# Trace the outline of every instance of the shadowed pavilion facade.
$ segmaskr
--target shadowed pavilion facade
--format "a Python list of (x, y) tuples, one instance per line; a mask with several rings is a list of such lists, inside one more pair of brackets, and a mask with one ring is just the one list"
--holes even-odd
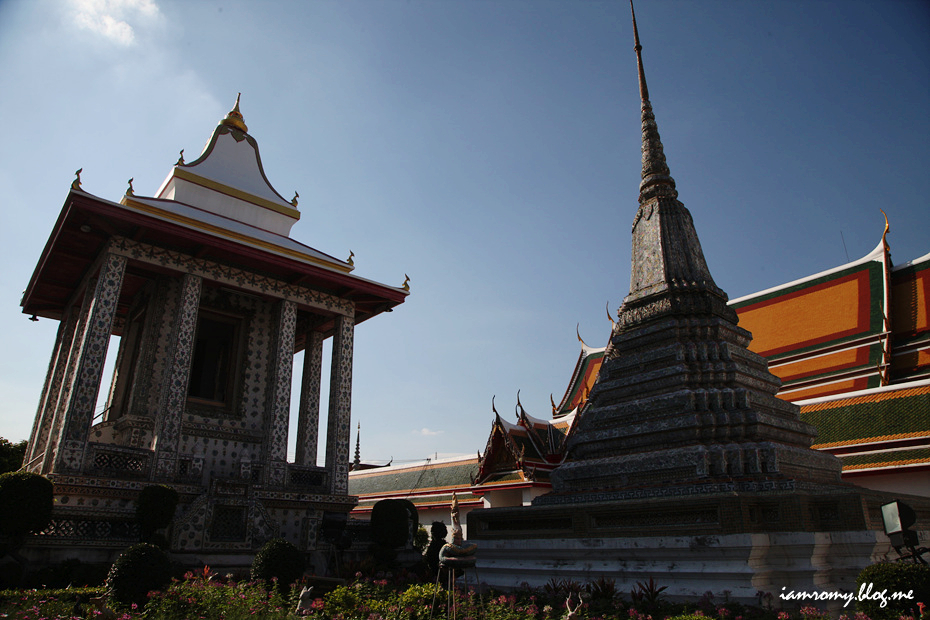
[[(235, 108), (217, 125), (199, 158), (185, 164), (183, 154), (153, 197), (136, 195), (131, 184), (118, 203), (86, 193), (77, 175), (22, 300), (23, 313), (61, 322), (24, 462), (25, 469), (48, 476), (56, 485), (52, 525), (29, 541), (27, 549), (35, 558), (63, 558), (78, 550), (82, 560), (105, 560), (138, 538), (134, 501), (143, 487), (157, 483), (175, 487), (181, 499), (170, 534), (170, 550), (219, 566), (238, 563), (272, 537), (282, 536), (308, 552), (318, 547), (322, 524), (343, 521), (356, 502), (347, 492), (354, 327), (402, 303), (410, 291), (355, 276), (353, 262), (336, 259), (290, 238), (290, 227), (298, 220), (297, 195), (286, 201), (267, 181), (255, 139), (249, 134), (237, 102)], [(295, 461), (289, 463), (286, 454), (294, 354), (304, 350)], [(323, 466), (317, 463), (323, 342), (333, 341)], [(108, 346), (113, 335), (119, 336), (119, 347), (104, 411), (95, 413)]]

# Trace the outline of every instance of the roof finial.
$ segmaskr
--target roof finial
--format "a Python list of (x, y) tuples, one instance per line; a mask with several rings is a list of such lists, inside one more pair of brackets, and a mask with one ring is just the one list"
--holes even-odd
[(885, 221), (885, 226), (881, 241), (884, 249), (886, 252), (890, 252), (890, 247), (887, 241), (887, 236), (890, 231), (889, 223), (887, 215), (884, 211), (880, 209), (884, 217)]
[(584, 341), (580, 335), (580, 323), (576, 324), (576, 333), (578, 341), (585, 347), (587, 347), (586, 343)]
[(228, 113), (224, 119), (220, 121), (220, 124), (235, 128), (247, 133), (248, 129), (239, 108), (241, 93), (238, 92), (236, 102), (233, 109)]
[(81, 180), (80, 176), (82, 172), (83, 168), (79, 168), (75, 173), (75, 178), (72, 183), (71, 186), (72, 189), (81, 189)]
[(639, 84), (642, 106), (642, 181), (640, 185), (640, 204), (651, 198), (657, 196), (666, 196), (675, 199), (678, 194), (667, 164), (648, 93), (641, 54), (642, 47), (639, 40), (632, 0), (630, 0), (631, 12), (633, 22), (635, 47), (639, 77)]
[(353, 469), (358, 469), (360, 465), (360, 422), (358, 423), (357, 438), (356, 444), (355, 455), (353, 465)]

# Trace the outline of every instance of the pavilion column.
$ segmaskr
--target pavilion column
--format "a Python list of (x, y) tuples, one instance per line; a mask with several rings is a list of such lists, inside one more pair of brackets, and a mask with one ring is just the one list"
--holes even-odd
[(350, 430), (354, 321), (354, 316), (337, 316), (332, 351), (329, 405), (327, 429), (326, 467), (331, 478), (330, 489), (332, 494), (339, 495), (347, 495), (350, 446)]
[(76, 314), (72, 307), (74, 327), (71, 339), (67, 344), (67, 349), (62, 352), (64, 356), (63, 360), (64, 364), (62, 382), (55, 401), (49, 401), (52, 415), (50, 428), (44, 452), (44, 456), (40, 473), (47, 474), (53, 472), (57, 453), (59, 449), (64, 416), (70, 396), (74, 386), (74, 376), (80, 359), (81, 347), (87, 328), (92, 298), (90, 291), (96, 287), (97, 280), (94, 278), (89, 281), (84, 291), (82, 304)]
[(296, 331), (296, 304), (292, 301), (282, 300), (277, 305), (275, 316), (275, 344), (272, 353), (271, 386), (268, 405), (265, 410), (268, 416), (265, 437), (266, 453), (265, 483), (272, 485), (284, 485), (286, 476), (288, 431), (292, 372)]
[(42, 468), (41, 458), (44, 454), (52, 428), (59, 395), (68, 363), (77, 320), (75, 311), (69, 307), (60, 323), (57, 332), (55, 345), (49, 366), (45, 383), (38, 407), (36, 417), (23, 463), (29, 471), (41, 472)]
[(319, 429), (320, 395), (322, 376), (323, 334), (312, 330), (308, 330), (305, 341), (304, 357), (301, 380), (301, 387), (296, 444), (296, 457), (295, 462), (300, 465), (316, 465)]
[(76, 355), (71, 354), (71, 361), (74, 365), (69, 388), (69, 392), (65, 401), (61, 423), (61, 433), (54, 466), (56, 472), (79, 472), (82, 468), (90, 428), (92, 423), (108, 346), (127, 261), (126, 257), (108, 253), (104, 256), (95, 285), (88, 284), (82, 309), (84, 324)]
[(158, 407), (154, 441), (155, 461), (153, 477), (161, 479), (171, 479), (176, 475), (181, 422), (187, 400), (188, 388), (202, 287), (202, 277), (186, 273), (181, 280), (180, 295), (175, 315), (167, 358), (169, 361), (165, 376), (166, 380), (162, 388)]

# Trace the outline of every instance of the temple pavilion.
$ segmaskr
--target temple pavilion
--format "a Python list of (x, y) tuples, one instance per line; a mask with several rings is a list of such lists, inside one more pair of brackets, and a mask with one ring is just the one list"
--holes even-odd
[[(340, 260), (290, 238), (290, 229), (300, 217), (297, 196), (288, 201), (272, 187), (265, 175), (256, 139), (249, 134), (238, 102), (216, 127), (199, 157), (189, 163), (181, 156), (153, 197), (136, 194), (131, 184), (117, 203), (84, 191), (78, 171), (22, 299), (23, 313), (60, 322), (27, 451), (24, 468), (54, 481), (55, 504), (51, 526), (27, 542), (26, 554), (49, 562), (76, 556), (85, 561), (109, 561), (118, 551), (139, 540), (134, 501), (145, 486), (164, 483), (179, 491), (180, 503), (168, 535), (170, 550), (183, 559), (218, 566), (247, 564), (255, 550), (272, 537), (283, 537), (308, 552), (324, 547), (357, 501), (348, 492), (354, 326), (405, 302), (410, 287), (385, 285), (354, 275), (353, 260)], [(303, 350), (295, 459), (292, 463), (286, 455), (294, 355)], [(325, 438), (318, 438), (322, 366), (331, 367)], [(112, 335), (120, 338), (112, 381), (105, 385), (102, 370)], [(332, 338), (332, 360), (323, 360), (323, 342)], [(106, 409), (95, 415), (100, 390), (106, 390)], [(323, 446), (322, 465), (316, 460), (320, 442)]]

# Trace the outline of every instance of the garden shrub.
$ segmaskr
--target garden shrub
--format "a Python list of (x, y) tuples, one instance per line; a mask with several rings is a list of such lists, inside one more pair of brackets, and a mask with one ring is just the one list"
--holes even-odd
[(265, 544), (256, 555), (251, 568), (251, 579), (269, 582), (277, 578), (279, 591), (284, 591), (302, 576), (305, 565), (305, 555), (291, 543), (282, 538), (275, 538)]
[[(856, 604), (857, 611), (865, 613), (873, 620), (895, 620), (903, 615), (910, 615), (916, 618), (920, 617), (917, 602), (930, 606), (930, 566), (906, 562), (883, 562), (866, 567), (859, 573), (856, 583), (856, 595), (860, 594), (862, 587), (866, 588), (865, 592), (869, 591), (870, 583), (872, 595), (886, 590), (887, 606), (881, 607), (881, 600), (858, 600)], [(913, 591), (913, 599), (892, 600), (892, 594), (896, 592), (907, 593)]]
[(153, 542), (153, 536), (157, 530), (168, 526), (172, 522), (178, 501), (178, 494), (176, 490), (164, 485), (149, 485), (142, 489), (136, 503), (136, 519), (140, 526), (143, 542)]
[(53, 500), (53, 486), (50, 480), (40, 475), (28, 472), (10, 472), (0, 475), (0, 536), (11, 538), (19, 538), (31, 532), (37, 532), (47, 527), (51, 519)]
[(149, 592), (163, 589), (171, 581), (172, 566), (165, 552), (156, 546), (144, 542), (130, 547), (119, 556), (110, 569), (105, 584), (113, 599), (120, 604), (127, 605), (135, 604), (141, 607), (145, 605)]

